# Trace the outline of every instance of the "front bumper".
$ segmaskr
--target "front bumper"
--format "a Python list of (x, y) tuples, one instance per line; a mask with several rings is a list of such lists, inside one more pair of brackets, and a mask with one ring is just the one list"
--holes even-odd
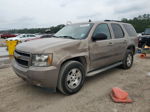
[(18, 76), (24, 79), (30, 83), (37, 86), (48, 88), (55, 90), (56, 90), (58, 77), (58, 71), (56, 67), (55, 66), (45, 67), (32, 67), (26, 68), (22, 67), (14, 60), (13, 59), (12, 65), (13, 69)]

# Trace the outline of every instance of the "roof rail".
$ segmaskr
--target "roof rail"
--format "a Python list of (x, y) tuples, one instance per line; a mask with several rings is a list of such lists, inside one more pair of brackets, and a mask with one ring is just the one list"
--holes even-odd
[(105, 20), (103, 21), (110, 22), (121, 22), (123, 21), (115, 20)]

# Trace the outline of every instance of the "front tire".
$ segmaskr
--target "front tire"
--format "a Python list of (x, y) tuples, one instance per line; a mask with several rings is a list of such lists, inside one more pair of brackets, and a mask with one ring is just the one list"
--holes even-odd
[(122, 68), (124, 69), (128, 69), (132, 67), (134, 58), (133, 53), (131, 50), (127, 50), (127, 51), (123, 60)]
[(84, 67), (80, 62), (74, 61), (69, 61), (64, 64), (63, 65), (61, 69), (58, 83), (58, 88), (63, 94), (70, 95), (78, 92), (82, 87), (84, 83), (85, 79), (85, 71)]

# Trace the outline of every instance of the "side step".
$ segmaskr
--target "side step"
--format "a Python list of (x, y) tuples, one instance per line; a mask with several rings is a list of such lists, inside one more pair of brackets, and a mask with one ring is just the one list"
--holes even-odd
[(88, 78), (90, 76), (93, 76), (102, 72), (106, 71), (110, 69), (118, 66), (122, 64), (122, 62), (117, 62), (119, 63), (116, 63), (112, 65), (111, 65), (100, 69), (87, 73)]

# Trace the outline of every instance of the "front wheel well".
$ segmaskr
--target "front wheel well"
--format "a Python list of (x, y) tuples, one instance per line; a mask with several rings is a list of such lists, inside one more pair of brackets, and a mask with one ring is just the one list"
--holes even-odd
[(77, 61), (81, 63), (81, 65), (82, 63), (86, 71), (87, 68), (87, 64), (86, 59), (84, 56), (79, 56), (81, 57), (76, 57), (65, 60), (61, 65), (61, 68), (66, 62), (71, 61)]

